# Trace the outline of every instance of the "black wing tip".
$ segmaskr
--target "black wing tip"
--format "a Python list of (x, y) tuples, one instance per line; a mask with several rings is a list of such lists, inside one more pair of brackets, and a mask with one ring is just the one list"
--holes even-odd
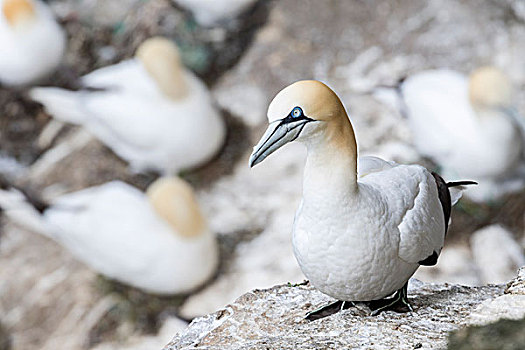
[(21, 193), (25, 198), (28, 203), (38, 212), (42, 214), (48, 209), (50, 205), (43, 200), (37, 195), (33, 193), (29, 190), (15, 185), (13, 184), (3, 176), (0, 176), (0, 189), (5, 190), (9, 190), (13, 189)]
[(418, 262), (419, 265), (428, 266), (432, 266), (437, 264), (438, 258), (439, 256), (437, 252), (435, 251), (433, 251), (432, 255), (431, 255), (425, 259)]
[(448, 188), (453, 187), (462, 186), (473, 185), (477, 185), (479, 184), (475, 181), (465, 180), (467, 181), (459, 181), (447, 182), (446, 184)]

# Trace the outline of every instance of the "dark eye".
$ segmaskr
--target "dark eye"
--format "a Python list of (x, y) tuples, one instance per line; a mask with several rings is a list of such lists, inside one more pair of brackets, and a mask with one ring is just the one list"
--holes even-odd
[(301, 108), (300, 107), (296, 107), (292, 110), (291, 114), (293, 118), (297, 118), (302, 116), (303, 114), (303, 112)]

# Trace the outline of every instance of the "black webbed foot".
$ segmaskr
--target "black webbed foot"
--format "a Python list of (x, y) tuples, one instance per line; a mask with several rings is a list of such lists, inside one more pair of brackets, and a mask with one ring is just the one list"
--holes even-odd
[(376, 300), (371, 301), (367, 302), (368, 307), (372, 310), (371, 316), (375, 316), (384, 311), (391, 310), (397, 312), (412, 312), (413, 310), (408, 300), (407, 293), (408, 281), (404, 286), (395, 293), (393, 297)]
[(342, 310), (345, 310), (355, 305), (350, 301), (337, 301), (332, 303), (331, 303), (313, 311), (308, 313), (305, 318), (310, 321), (312, 321), (326, 317), (330, 316)]

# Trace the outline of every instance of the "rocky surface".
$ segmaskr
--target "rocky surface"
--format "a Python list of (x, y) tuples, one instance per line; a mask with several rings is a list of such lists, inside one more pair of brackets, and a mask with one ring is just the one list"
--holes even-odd
[[(197, 348), (206, 349), (338, 349), (346, 348), (361, 349), (441, 349), (446, 347), (449, 332), (474, 324), (480, 324), (496, 321), (500, 318), (519, 319), (525, 315), (524, 295), (514, 293), (524, 287), (523, 282), (524, 267), (520, 272), (520, 278), (513, 281), (515, 285), (513, 290), (508, 289), (505, 295), (505, 285), (492, 285), (480, 287), (468, 287), (457, 285), (425, 284), (413, 279), (409, 286), (409, 296), (415, 312), (400, 314), (388, 311), (374, 317), (369, 315), (370, 310), (362, 304), (328, 317), (311, 322), (304, 319), (305, 314), (329, 302), (330, 298), (317, 291), (311, 285), (282, 285), (263, 290), (255, 290), (240, 297), (236, 301), (215, 313), (196, 319), (181, 333), (177, 335), (163, 350), (168, 350)], [(496, 302), (499, 307), (491, 308)]]
[(10, 350), (11, 346), (11, 340), (10, 336), (7, 332), (2, 326), (0, 323), (0, 350)]
[(153, 335), (133, 335), (119, 341), (108, 342), (100, 344), (92, 348), (92, 350), (111, 350), (115, 349), (124, 350), (155, 350), (160, 349), (172, 338), (173, 334), (184, 330), (187, 325), (187, 323), (175, 318), (168, 318), (163, 323), (158, 333)]

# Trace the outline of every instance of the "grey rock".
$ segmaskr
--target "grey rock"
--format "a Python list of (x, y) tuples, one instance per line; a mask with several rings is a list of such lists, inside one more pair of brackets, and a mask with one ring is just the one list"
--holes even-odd
[[(306, 313), (332, 301), (329, 297), (319, 292), (309, 285), (280, 285), (266, 290), (255, 290), (243, 295), (231, 304), (214, 313), (194, 320), (185, 331), (176, 336), (163, 350), (187, 349), (191, 348), (208, 349), (339, 349), (347, 348), (362, 349), (412, 349), (416, 348), (431, 349), (446, 348), (448, 333), (471, 324), (470, 314), (484, 302), (493, 300), (504, 295), (505, 285), (492, 285), (480, 287), (468, 287), (456, 285), (448, 285), (426, 284), (413, 279), (410, 284), (409, 295), (415, 312), (400, 314), (392, 312), (386, 312), (375, 317), (369, 316), (370, 310), (362, 304), (331, 316), (312, 322), (303, 319)], [(509, 294), (505, 297), (514, 297)]]
[(504, 319), (492, 324), (484, 326), (474, 326), (454, 332), (451, 336), (449, 342), (448, 350), (490, 350), (495, 349), (516, 350), (520, 350), (525, 348), (525, 318), (520, 320), (508, 320)]
[(5, 330), (1, 324), (0, 325), (0, 350), (10, 350), (11, 348), (11, 340), (10, 336), (6, 330)]
[(506, 294), (496, 298), (493, 300), (487, 300), (475, 308), (469, 316), (469, 323), (477, 325), (486, 325), (497, 321), (502, 318), (516, 320), (525, 317), (525, 295), (518, 295)]
[(525, 267), (521, 267), (518, 272), (518, 276), (508, 284), (506, 289), (505, 292), (506, 294), (525, 295)]

